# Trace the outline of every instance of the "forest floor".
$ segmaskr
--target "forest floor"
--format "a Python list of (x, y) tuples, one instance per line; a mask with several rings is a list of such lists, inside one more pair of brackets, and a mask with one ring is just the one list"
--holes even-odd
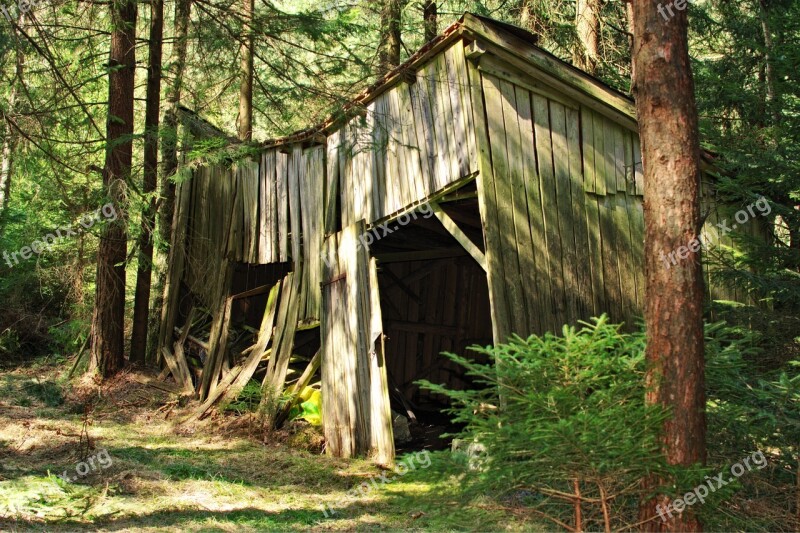
[[(118, 531), (366, 530), (379, 529), (454, 530), (544, 530), (515, 509), (486, 502), (462, 502), (458, 479), (419, 469), (401, 477), (390, 471), (391, 484), (376, 483), (363, 496), (351, 497), (347, 491), (382, 474), (366, 461), (345, 461), (307, 451), (277, 435), (258, 438), (241, 423), (242, 417), (220, 417), (187, 427), (175, 423), (183, 411), (169, 394), (136, 382), (137, 375), (127, 373), (102, 387), (66, 381), (64, 368), (40, 363), (0, 372), (0, 530), (73, 531), (77, 530)], [(326, 518), (323, 508), (326, 504), (338, 512)]]

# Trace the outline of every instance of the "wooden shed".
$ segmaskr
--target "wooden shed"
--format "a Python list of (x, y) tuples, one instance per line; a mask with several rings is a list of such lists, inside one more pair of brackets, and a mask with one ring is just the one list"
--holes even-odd
[[(536, 36), (516, 27), (468, 14), (326, 123), (289, 137), (264, 143), (257, 159), (199, 168), (179, 184), (170, 270), (159, 343), (169, 362), (192, 388), (192, 377), (171, 347), (189, 336), (191, 307), (210, 310), (211, 330), (198, 390), (207, 407), (222, 390), (244, 386), (258, 362), (269, 361), (263, 389), (276, 397), (284, 388), (288, 365), (302, 332), (316, 331), (317, 341), (309, 341), (321, 365), (323, 416), (327, 452), (339, 456), (368, 455), (389, 463), (394, 455), (389, 395), (409, 401), (425, 396), (412, 383), (422, 377), (458, 388), (471, 386), (461, 372), (440, 355), (443, 350), (463, 353), (468, 345), (502, 342), (510, 335), (550, 332), (606, 312), (616, 321), (634, 322), (643, 307), (643, 176), (634, 104), (629, 98), (536, 46)], [(256, 316), (260, 323), (256, 346), (238, 353), (230, 348), (227, 324), (236, 318), (236, 302), (253, 301), (237, 312)], [(709, 213), (706, 241), (724, 242), (713, 230), (714, 213)], [(714, 205), (711, 187), (703, 187), (707, 206)]]

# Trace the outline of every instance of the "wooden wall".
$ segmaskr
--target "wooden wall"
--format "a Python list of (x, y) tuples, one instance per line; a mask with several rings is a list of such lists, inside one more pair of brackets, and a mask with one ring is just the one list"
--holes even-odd
[[(478, 186), (485, 232), (496, 341), (504, 340), (510, 333), (527, 334), (561, 330), (562, 326), (605, 313), (633, 328), (644, 307), (644, 267), (643, 170), (638, 133), (623, 126), (611, 118), (565, 96), (487, 55), (471, 73), (477, 81), (472, 91), (483, 127), (478, 130), (481, 164)], [(706, 179), (702, 199), (704, 212), (710, 213), (702, 234), (709, 248), (735, 246), (729, 236), (721, 236), (713, 225), (718, 221), (713, 186)], [(715, 284), (707, 267), (708, 292), (711, 298), (745, 301), (747, 295)]]
[(285, 145), (264, 149), (258, 161), (241, 161), (230, 167), (220, 165), (198, 168), (187, 186), (191, 199), (186, 280), (192, 291), (210, 305), (214, 300), (212, 288), (222, 276), (220, 258), (254, 264), (301, 261), (304, 280), (300, 313), (301, 320), (319, 319), (323, 238), (363, 218), (369, 225), (400, 212), (477, 171), (475, 131), (463, 43), (459, 41), (418, 69), (413, 80), (401, 82), (374, 99), (365, 110), (327, 138), (325, 145)]

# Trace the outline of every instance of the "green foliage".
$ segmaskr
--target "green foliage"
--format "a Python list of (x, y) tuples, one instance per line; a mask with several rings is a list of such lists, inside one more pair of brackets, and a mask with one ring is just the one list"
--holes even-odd
[(754, 469), (735, 482), (712, 492), (698, 509), (707, 523), (729, 528), (774, 527), (774, 520), (747, 518), (735, 497), (759, 499), (759, 484), (771, 480), (781, 486), (792, 487), (793, 462), (800, 436), (800, 375), (787, 371), (757, 371), (754, 365), (761, 355), (757, 334), (719, 322), (706, 325), (706, 339), (709, 461), (706, 467), (677, 468), (665, 465), (660, 455), (659, 430), (668, 413), (645, 404), (645, 332), (624, 333), (603, 316), (580, 328), (564, 327), (561, 338), (550, 334), (523, 339), (515, 336), (506, 344), (472, 350), (490, 357), (489, 364), (479, 364), (468, 358), (447, 353), (448, 357), (463, 366), (482, 388), (458, 392), (423, 380), (421, 386), (449, 398), (454, 422), (465, 425), (458, 437), (472, 444), (467, 455), (459, 454), (437, 463), (445, 476), (461, 469), (467, 494), (483, 495), (535, 509), (553, 520), (570, 523), (573, 511), (568, 495), (575, 493), (575, 481), (588, 502), (583, 507), (585, 528), (602, 529), (602, 513), (597, 504), (602, 494), (613, 498), (612, 526), (621, 528), (636, 521), (638, 502), (650, 494), (642, 491), (639, 480), (654, 473), (670, 481), (656, 491), (678, 498), (704, 482), (704, 476), (723, 472), (758, 449), (769, 456), (774, 468), (763, 472)]
[[(502, 497), (528, 496), (531, 504), (554, 517), (570, 511), (569, 501), (557, 495), (574, 493), (573, 482), (577, 480), (583, 493), (597, 496), (600, 490), (615, 497), (617, 505), (627, 500), (630, 509), (635, 507), (639, 497), (637, 480), (652, 473), (668, 473), (659, 453), (658, 432), (667, 414), (656, 407), (645, 406), (644, 335), (626, 334), (602, 316), (580, 328), (564, 327), (561, 338), (550, 334), (523, 339), (515, 336), (508, 343), (486, 348), (474, 347), (474, 351), (489, 356), (492, 362), (484, 365), (453, 354), (447, 356), (463, 366), (483, 388), (478, 390), (454, 391), (429, 382), (421, 382), (421, 386), (450, 398), (454, 422), (467, 424), (460, 437), (484, 446), (487, 454), (480, 463), (480, 469), (470, 481), (474, 489)], [(621, 526), (632, 516), (614, 518)], [(598, 506), (590, 519), (601, 519)]]
[(222, 411), (228, 411), (240, 414), (257, 411), (262, 394), (260, 383), (254, 380), (250, 380), (239, 394), (236, 400), (222, 407)]

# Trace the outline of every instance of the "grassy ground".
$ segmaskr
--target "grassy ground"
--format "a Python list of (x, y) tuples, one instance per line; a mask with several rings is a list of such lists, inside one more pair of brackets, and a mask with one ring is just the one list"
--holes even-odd
[[(265, 442), (232, 424), (230, 417), (186, 429), (173, 423), (182, 411), (168, 394), (135, 382), (128, 374), (101, 388), (65, 383), (62, 369), (41, 365), (0, 372), (0, 530), (200, 531), (417, 529), (422, 530), (542, 530), (518, 511), (483, 502), (462, 502), (457, 478), (433, 474), (421, 468), (404, 476), (386, 475), (394, 481), (352, 499), (347, 491), (381, 473), (364, 461), (341, 461), (301, 449), (274, 435)], [(326, 505), (338, 511), (327, 518), (322, 509)], [(74, 480), (63, 481), (63, 473)]]

